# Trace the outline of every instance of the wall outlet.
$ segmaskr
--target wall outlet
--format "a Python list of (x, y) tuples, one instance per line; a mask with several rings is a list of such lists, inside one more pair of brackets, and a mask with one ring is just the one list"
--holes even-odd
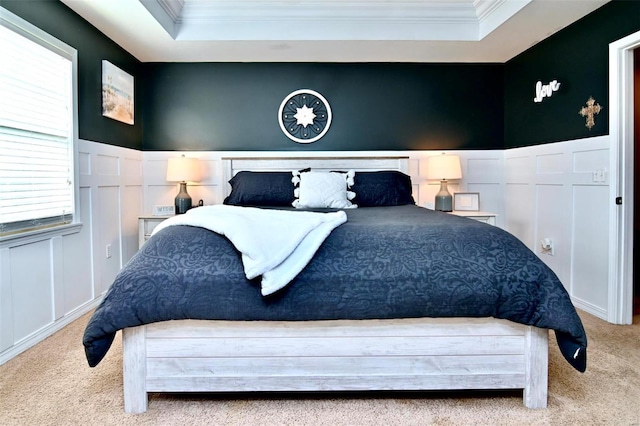
[(597, 169), (593, 172), (592, 177), (592, 181), (595, 183), (604, 183), (606, 180), (606, 169)]
[(427, 202), (426, 204), (425, 202), (425, 208), (429, 209), (434, 210), (435, 206), (435, 203), (431, 202)]
[(554, 247), (554, 243), (552, 239), (548, 238), (544, 238), (544, 239), (540, 241), (541, 245), (541, 254), (543, 254), (553, 256), (555, 251)]
[(108, 259), (112, 257), (112, 249), (111, 244), (107, 244), (106, 247), (106, 258)]

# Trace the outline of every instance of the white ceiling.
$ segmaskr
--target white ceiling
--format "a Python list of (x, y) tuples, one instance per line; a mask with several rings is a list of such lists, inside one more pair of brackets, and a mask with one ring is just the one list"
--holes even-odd
[(502, 63), (610, 1), (607, 0), (296, 0), (60, 0), (142, 62), (495, 62)]

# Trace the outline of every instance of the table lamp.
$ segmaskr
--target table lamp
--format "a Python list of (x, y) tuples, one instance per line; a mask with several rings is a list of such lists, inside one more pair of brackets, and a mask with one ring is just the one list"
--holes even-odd
[(201, 172), (199, 159), (195, 158), (188, 158), (183, 155), (180, 157), (168, 158), (166, 181), (180, 182), (180, 188), (179, 192), (175, 198), (175, 214), (183, 214), (192, 207), (192, 199), (187, 190), (187, 181), (194, 182), (198, 182), (201, 178)]
[(451, 179), (458, 179), (462, 178), (460, 161), (459, 157), (455, 155), (448, 155), (443, 153), (442, 155), (435, 155), (427, 158), (427, 179), (436, 180), (440, 180), (441, 185), (439, 191), (435, 197), (435, 210), (447, 212), (452, 211), (452, 197), (447, 188), (447, 181)]

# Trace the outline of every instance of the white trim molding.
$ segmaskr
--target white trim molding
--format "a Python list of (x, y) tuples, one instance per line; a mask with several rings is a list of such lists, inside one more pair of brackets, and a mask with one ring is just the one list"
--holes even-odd
[[(609, 253), (609, 274), (608, 321), (617, 324), (632, 324), (633, 300), (633, 214), (634, 175), (633, 164), (634, 160), (633, 119), (633, 49), (640, 47), (640, 31), (609, 44), (609, 71), (610, 85), (609, 89), (610, 157), (611, 180), (610, 186)], [(622, 199), (622, 205), (615, 204), (618, 197)]]

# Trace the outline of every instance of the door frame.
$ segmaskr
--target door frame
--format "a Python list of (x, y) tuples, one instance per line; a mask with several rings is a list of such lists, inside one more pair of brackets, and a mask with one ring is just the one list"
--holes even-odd
[[(633, 96), (634, 68), (633, 50), (640, 47), (640, 31), (609, 44), (609, 92), (610, 176), (609, 244), (608, 321), (617, 324), (631, 324), (633, 320), (633, 257), (634, 157), (634, 100)], [(616, 197), (622, 197), (623, 205), (616, 205)]]

